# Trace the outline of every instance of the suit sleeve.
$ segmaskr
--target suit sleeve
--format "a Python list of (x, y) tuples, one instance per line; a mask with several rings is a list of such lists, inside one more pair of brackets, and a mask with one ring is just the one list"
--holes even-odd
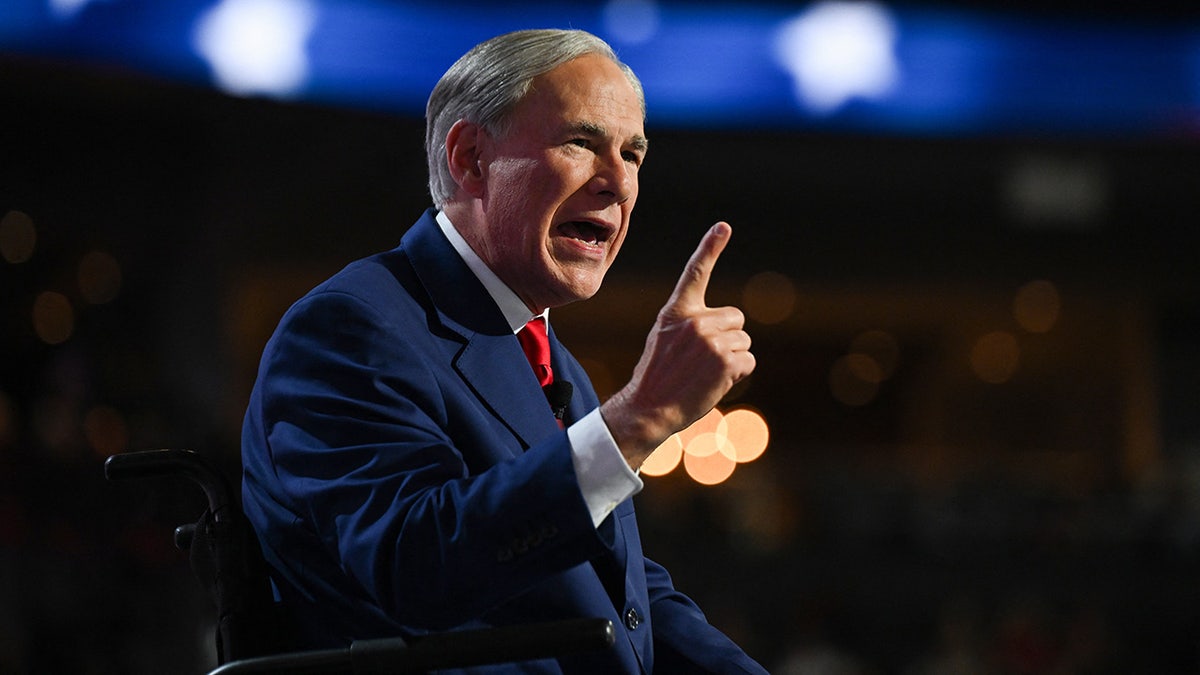
[(369, 599), (404, 624), (436, 630), (461, 624), (518, 595), (554, 573), (596, 556), (604, 544), (594, 529), (574, 476), (565, 432), (522, 453), (481, 407), (464, 404), (469, 394), (450, 368), (446, 343), (433, 338), (424, 324), (406, 330), (392, 313), (385, 314), (349, 294), (330, 292), (313, 294), (290, 311), (265, 352), (255, 399), (270, 466), (272, 497), (321, 543), (320, 548)]

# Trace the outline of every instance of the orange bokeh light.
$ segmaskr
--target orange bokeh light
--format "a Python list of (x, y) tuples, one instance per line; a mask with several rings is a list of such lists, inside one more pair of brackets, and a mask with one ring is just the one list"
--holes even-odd
[(700, 457), (706, 457), (715, 453), (720, 453), (732, 460), (736, 459), (736, 454), (732, 448), (725, 433), (706, 432), (693, 437), (684, 448), (685, 454)]
[(731, 411), (724, 416), (728, 429), (728, 445), (734, 450), (735, 460), (739, 463), (746, 463), (756, 460), (764, 453), (769, 441), (770, 435), (768, 425), (762, 415), (756, 411), (748, 408), (739, 408)]
[(742, 407), (725, 414), (715, 408), (684, 430), (672, 435), (647, 458), (640, 470), (644, 476), (662, 476), (672, 471), (682, 462), (688, 475), (701, 484), (714, 485), (724, 481), (731, 475), (738, 464), (754, 461), (762, 455), (769, 443), (769, 428), (763, 416), (752, 408)]
[(63, 343), (70, 337), (74, 330), (75, 324), (75, 312), (70, 302), (63, 294), (51, 291), (45, 291), (38, 295), (33, 305), (33, 324), (35, 332), (42, 341), (48, 344), (54, 345)]
[(706, 456), (699, 456), (688, 453), (684, 454), (683, 463), (686, 471), (691, 478), (702, 485), (716, 485), (729, 478), (736, 467), (736, 462), (721, 452), (714, 452)]
[(681, 444), (685, 450), (694, 438), (702, 434), (708, 433), (725, 434), (724, 423), (724, 415), (716, 408), (714, 408), (705, 415), (693, 423), (688, 427), (678, 432)]
[(683, 452), (683, 447), (678, 434), (673, 434), (661, 444), (643, 463), (640, 469), (641, 474), (651, 476), (662, 476), (674, 470), (682, 458)]
[(831, 393), (836, 400), (847, 406), (862, 406), (871, 402), (875, 397), (879, 389), (879, 378), (866, 379), (880, 372), (871, 357), (864, 354), (850, 354), (840, 358), (831, 366), (829, 380)]
[(1044, 280), (1038, 280), (1027, 283), (1018, 290), (1013, 303), (1013, 313), (1018, 323), (1026, 330), (1032, 333), (1045, 333), (1051, 330), (1058, 321), (1061, 310), (1061, 300), (1057, 287), (1051, 282)]
[(999, 384), (1006, 382), (1012, 378), (1018, 366), (1020, 355), (1020, 348), (1014, 336), (1006, 331), (994, 331), (979, 338), (971, 349), (970, 356), (970, 365), (977, 376), (985, 382)]

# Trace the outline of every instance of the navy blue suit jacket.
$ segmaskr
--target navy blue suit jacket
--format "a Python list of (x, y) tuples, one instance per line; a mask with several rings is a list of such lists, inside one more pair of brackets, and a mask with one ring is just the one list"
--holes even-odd
[[(692, 601), (674, 589), (666, 570), (643, 556), (632, 501), (626, 501), (598, 528), (594, 527), (575, 478), (567, 434), (556, 422), (517, 341), (498, 308), (441, 233), (430, 210), (413, 226), (396, 249), (353, 263), (290, 307), (265, 349), (243, 427), (243, 505), (258, 534), (281, 599), (292, 609), (308, 647), (338, 646), (359, 639), (580, 617), (608, 617), (617, 628), (616, 648), (574, 658), (496, 667), (485, 672), (582, 673), (764, 672), (735, 645), (710, 625)], [(567, 424), (599, 406), (587, 375), (551, 332), (555, 377), (573, 382), (574, 393), (566, 412)]]

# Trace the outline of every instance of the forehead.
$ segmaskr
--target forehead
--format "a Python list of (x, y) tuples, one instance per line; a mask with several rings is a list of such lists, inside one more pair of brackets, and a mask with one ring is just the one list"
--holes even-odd
[(568, 123), (590, 123), (607, 128), (620, 135), (641, 135), (643, 131), (643, 107), (640, 97), (626, 75), (616, 63), (602, 55), (588, 54), (569, 61), (535, 78), (528, 93), (513, 112), (516, 119), (525, 118), (544, 124), (549, 123), (555, 118)]

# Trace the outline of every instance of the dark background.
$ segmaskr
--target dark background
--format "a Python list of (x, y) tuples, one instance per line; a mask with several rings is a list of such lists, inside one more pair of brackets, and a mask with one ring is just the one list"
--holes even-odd
[[(786, 276), (795, 290), (795, 306), (783, 322), (750, 322), (760, 367), (725, 403), (754, 405), (772, 426), (766, 455), (718, 487), (702, 488), (681, 473), (650, 479), (638, 502), (646, 548), (710, 614), (773, 672), (1183, 673), (1200, 670), (1200, 427), (1195, 412), (1200, 380), (1200, 234), (1200, 126), (1163, 138), (1048, 136), (904, 138), (773, 129), (651, 129), (653, 144), (631, 233), (603, 291), (587, 304), (555, 310), (557, 329), (589, 367), (603, 395), (626, 379), (654, 315), (704, 229), (718, 218), (732, 222), (736, 234), (713, 279), (710, 303), (743, 303), (743, 284), (765, 270)], [(0, 673), (191, 673), (212, 667), (207, 605), (170, 540), (171, 528), (198, 516), (203, 497), (182, 479), (106, 484), (101, 466), (109, 451), (183, 446), (206, 453), (236, 476), (240, 419), (262, 344), (288, 302), (349, 260), (394, 245), (427, 203), (421, 120), (366, 112), (234, 98), (133, 75), (10, 57), (0, 62), (0, 212), (21, 211), (36, 224), (37, 248), (29, 261), (0, 265)], [(887, 330), (901, 345), (897, 370), (867, 405), (846, 407), (829, 394), (830, 365), (866, 330)], [(995, 329), (1017, 335), (1022, 351), (1017, 373), (1003, 384), (982, 383), (963, 365), (973, 339)], [(1062, 298), (1061, 318), (1047, 334), (1021, 333), (1009, 311), (1017, 288), (1038, 278), (1054, 282)], [(1069, 198), (1031, 206), (1012, 197), (1013, 182), (1032, 171), (1046, 180), (1081, 174), (1093, 178), (1090, 201)], [(100, 306), (81, 300), (76, 271), (84, 254), (104, 250), (121, 264), (120, 294)], [(48, 289), (66, 295), (75, 309), (71, 338), (51, 346), (38, 339), (30, 319), (36, 295)], [(1183, 17), (1183, 9), (1148, 6), (1140, 11)], [(1121, 11), (1100, 3), (1088, 13)], [(1086, 11), (1064, 2), (1055, 11)]]

